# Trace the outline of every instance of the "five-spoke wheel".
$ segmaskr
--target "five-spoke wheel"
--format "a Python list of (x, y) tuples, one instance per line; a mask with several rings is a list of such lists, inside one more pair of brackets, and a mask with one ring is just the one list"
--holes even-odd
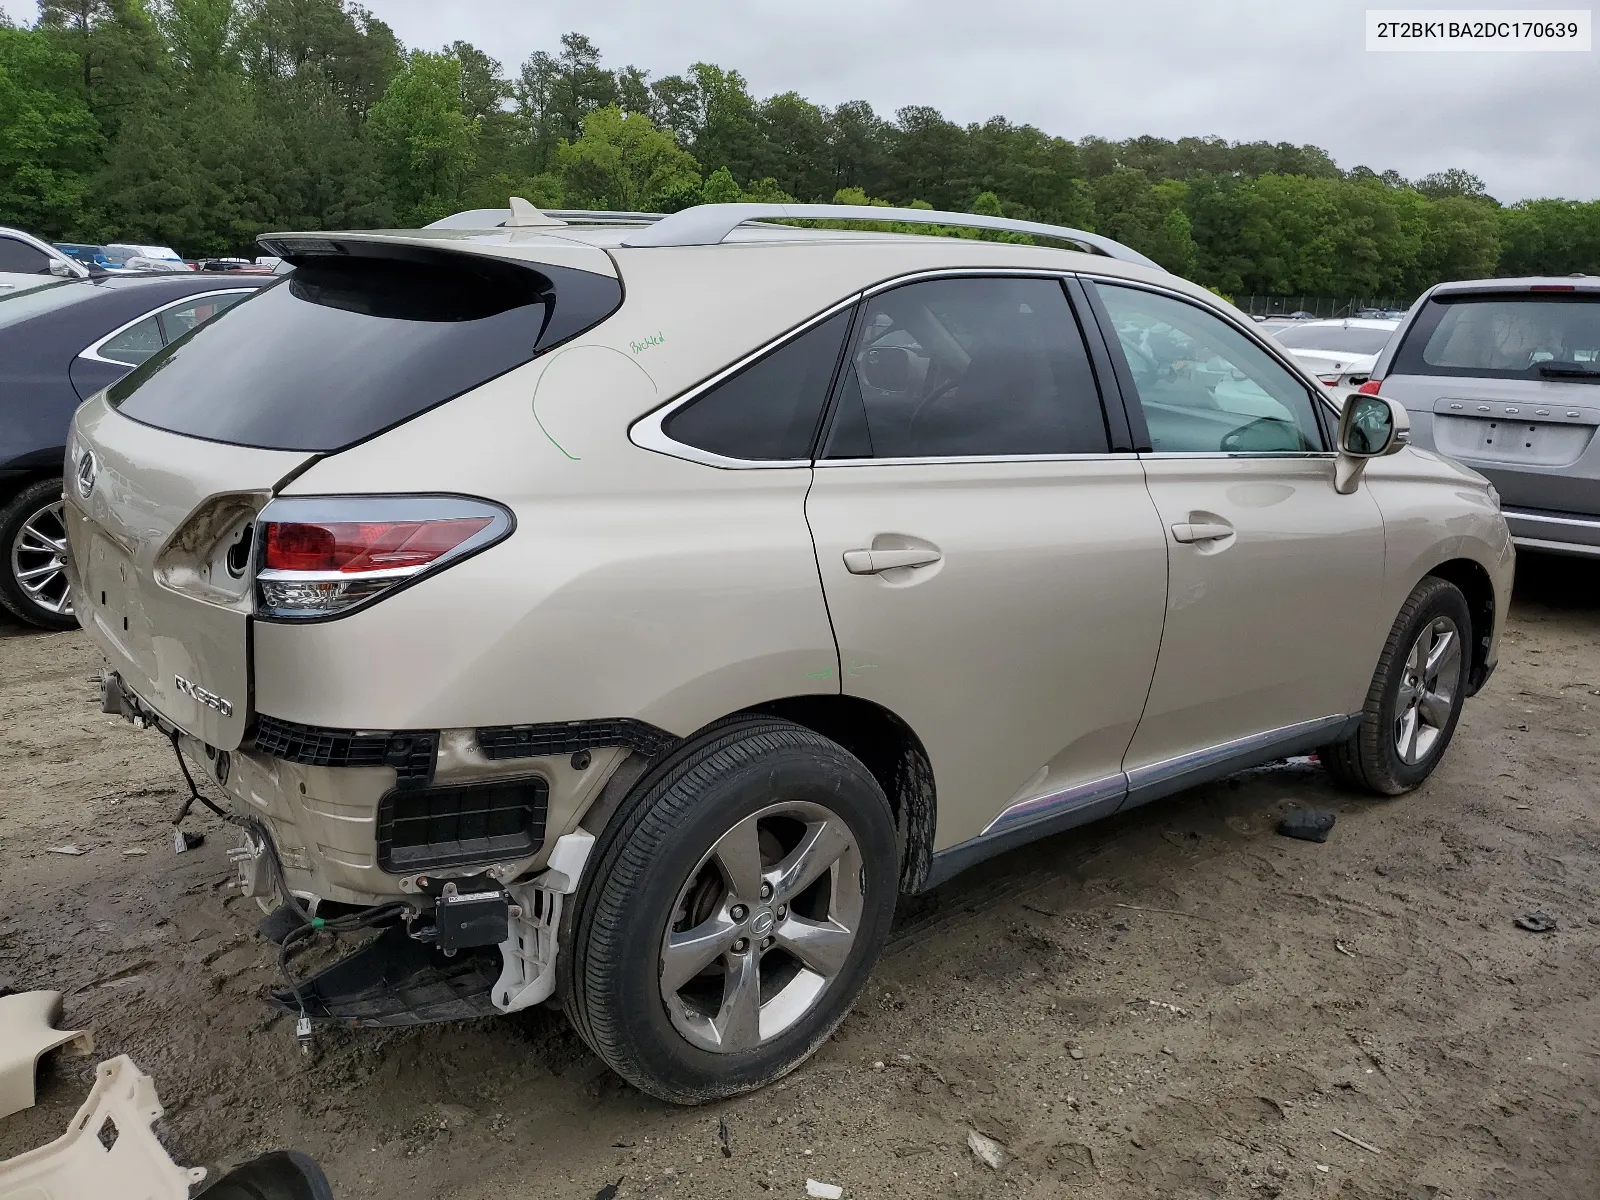
[(706, 854), (682, 888), (661, 951), (660, 991), (675, 1028), (691, 1043), (715, 1052), (748, 1050), (773, 1039), (806, 1015), (848, 962), (860, 924), (864, 899), (859, 848), (847, 824), (830, 809), (814, 803), (778, 802), (736, 822)]
[(862, 763), (840, 745), (803, 727), (769, 717), (751, 717), (715, 727), (675, 751), (637, 786), (626, 813), (613, 820), (593, 854), (563, 946), (565, 1007), (583, 1036), (608, 1064), (641, 1089), (671, 1101), (693, 1103), (752, 1090), (789, 1072), (818, 1048), (847, 1013), (888, 933), (898, 889), (899, 859), (893, 815), (880, 785)]
[(22, 620), (45, 628), (64, 629), (76, 626), (66, 568), (67, 539), (60, 479), (43, 480), (28, 486), (0, 508), (0, 605)]
[(1328, 773), (1345, 786), (1382, 795), (1396, 795), (1417, 787), (1429, 776), (1442, 757), (1454, 731), (1468, 688), (1473, 627), (1466, 599), (1455, 583), (1430, 575), (1418, 584), (1402, 607), (1385, 644), (1362, 711), (1359, 726), (1338, 743), (1322, 747), (1318, 753)]

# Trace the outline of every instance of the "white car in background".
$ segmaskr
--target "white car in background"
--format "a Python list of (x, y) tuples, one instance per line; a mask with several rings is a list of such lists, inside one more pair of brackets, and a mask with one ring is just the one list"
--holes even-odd
[(105, 248), (108, 257), (118, 262), (124, 269), (146, 271), (187, 271), (192, 269), (173, 248), (156, 245), (119, 244), (107, 244)]
[(1374, 364), (1400, 322), (1396, 319), (1376, 318), (1344, 318), (1327, 320), (1304, 321), (1272, 331), (1271, 336), (1322, 382), (1336, 389), (1358, 387), (1368, 379)]
[(90, 270), (61, 252), (53, 246), (21, 230), (0, 226), (0, 297), (32, 289), (62, 279), (87, 278)]

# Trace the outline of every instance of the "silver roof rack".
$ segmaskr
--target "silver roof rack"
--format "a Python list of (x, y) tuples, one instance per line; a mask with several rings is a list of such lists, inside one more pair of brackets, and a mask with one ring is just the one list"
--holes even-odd
[(508, 227), (569, 224), (573, 223), (631, 225), (647, 224), (663, 220), (666, 214), (624, 211), (596, 210), (534, 209), (532, 205), (522, 201), (528, 210), (548, 220), (531, 219), (525, 209), (514, 214), (513, 208), (477, 209), (456, 213), (429, 224), (425, 228), (485, 229)]
[(635, 247), (718, 245), (743, 223), (766, 220), (798, 220), (885, 221), (1020, 233), (1066, 241), (1111, 258), (1163, 271), (1159, 264), (1120, 242), (1078, 229), (1002, 217), (923, 209), (827, 204), (738, 203), (698, 205), (661, 218), (624, 240), (623, 246)]

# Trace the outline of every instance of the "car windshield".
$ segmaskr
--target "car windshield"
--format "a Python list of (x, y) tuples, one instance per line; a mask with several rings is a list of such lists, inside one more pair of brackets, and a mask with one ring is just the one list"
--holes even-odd
[(96, 294), (94, 286), (78, 280), (60, 280), (21, 292), (0, 293), (0, 329), (11, 327), (38, 315), (67, 307)]
[(1539, 378), (1541, 364), (1571, 364), (1588, 368), (1600, 368), (1600, 296), (1501, 295), (1434, 301), (1429, 307), (1438, 311), (1437, 320), (1420, 349), (1422, 367), (1452, 373), (1490, 372), (1495, 374)]
[(1392, 329), (1336, 326), (1287, 327), (1274, 333), (1275, 339), (1287, 349), (1333, 351), (1349, 354), (1379, 354), (1392, 334)]

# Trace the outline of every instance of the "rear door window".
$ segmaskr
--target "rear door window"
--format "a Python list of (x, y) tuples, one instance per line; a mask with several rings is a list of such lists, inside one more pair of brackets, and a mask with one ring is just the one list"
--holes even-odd
[(808, 460), (849, 324), (848, 309), (816, 324), (667, 417), (661, 428), (673, 440), (731, 459), (763, 461)]
[(131, 419), (189, 436), (270, 449), (330, 451), (344, 448), (409, 419), (528, 361), (539, 351), (598, 323), (621, 303), (621, 287), (616, 279), (570, 268), (526, 265), (482, 256), (406, 248), (407, 258), (366, 257), (359, 246), (356, 253), (308, 255), (290, 275), (183, 333), (181, 314), (170, 323), (177, 337), (109, 390), (109, 401)]
[(909, 284), (866, 300), (841, 381), (839, 404), (824, 454), (828, 458), (1015, 457), (1109, 453), (1109, 439), (1096, 383), (1082, 337), (1060, 281), (1047, 278), (996, 277), (943, 279)]
[(1520, 293), (1435, 297), (1424, 307), (1401, 346), (1390, 374), (1423, 375), (1587, 382), (1600, 382), (1600, 294)]

